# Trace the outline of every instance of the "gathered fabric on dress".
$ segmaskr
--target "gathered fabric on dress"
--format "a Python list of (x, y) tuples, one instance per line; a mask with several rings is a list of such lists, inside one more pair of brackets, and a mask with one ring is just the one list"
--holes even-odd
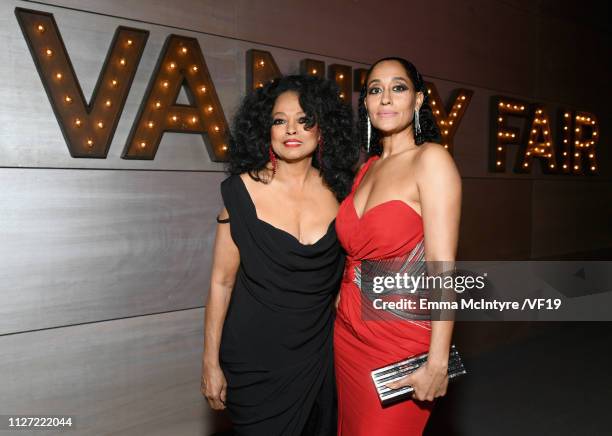
[(223, 329), (220, 350), (220, 361), (228, 383), (226, 405), (237, 435), (321, 435), (336, 434), (336, 411), (332, 345), (334, 316), (333, 304), (342, 276), (344, 257), (336, 236), (334, 222), (330, 223), (325, 235), (312, 245), (301, 244), (293, 235), (258, 218), (255, 206), (242, 179), (235, 174), (222, 182), (221, 191), (224, 203), (230, 217), (231, 235), (240, 253), (240, 265)]
[(354, 206), (354, 193), (372, 163), (379, 158), (374, 155), (363, 166), (355, 179), (352, 191), (340, 206), (336, 220), (336, 228), (339, 240), (346, 251), (347, 257), (340, 292), (340, 300), (334, 328), (334, 343), (335, 365), (338, 394), (338, 435), (349, 436), (405, 436), (422, 434), (433, 404), (409, 400), (384, 408), (381, 405), (371, 377), (371, 371), (408, 357), (428, 351), (431, 332), (431, 322), (410, 320), (378, 315), (371, 306), (364, 306), (360, 288), (355, 283), (355, 268), (360, 266), (362, 260), (380, 260), (405, 256), (423, 242), (423, 224), (420, 215), (406, 203), (400, 200), (390, 200), (366, 210), (360, 218)]

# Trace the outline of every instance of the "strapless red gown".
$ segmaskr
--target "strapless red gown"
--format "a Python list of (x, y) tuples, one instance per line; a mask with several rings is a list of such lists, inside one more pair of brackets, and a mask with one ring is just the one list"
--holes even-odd
[(360, 290), (354, 282), (354, 268), (364, 259), (379, 259), (406, 256), (423, 238), (423, 226), (421, 216), (405, 202), (398, 200), (385, 202), (366, 211), (361, 218), (357, 215), (353, 200), (354, 193), (372, 162), (378, 159), (376, 155), (368, 160), (356, 177), (352, 191), (340, 206), (336, 220), (337, 236), (348, 254), (340, 294), (341, 298), (338, 308), (334, 331), (335, 368), (338, 393), (338, 436), (396, 436), (421, 435), (431, 411), (432, 403), (409, 400), (382, 409), (370, 375), (372, 370), (429, 350), (431, 326), (430, 321), (410, 321), (397, 318), (376, 320), (362, 315)]

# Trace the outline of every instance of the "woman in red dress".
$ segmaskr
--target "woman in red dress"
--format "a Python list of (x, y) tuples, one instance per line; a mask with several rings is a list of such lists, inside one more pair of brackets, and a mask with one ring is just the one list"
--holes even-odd
[[(370, 436), (419, 435), (423, 432), (435, 398), (446, 394), (448, 359), (453, 326), (453, 321), (418, 321), (389, 317), (377, 320), (364, 315), (360, 288), (355, 282), (355, 270), (362, 260), (385, 259), (413, 255), (428, 261), (442, 261), (451, 262), (455, 260), (460, 215), (461, 181), (453, 160), (445, 148), (438, 144), (439, 131), (427, 100), (427, 90), (422, 77), (411, 63), (399, 58), (385, 58), (375, 63), (369, 71), (359, 101), (360, 130), (367, 133), (366, 147), (369, 157), (358, 173), (351, 192), (339, 208), (336, 223), (338, 237), (347, 253), (345, 272), (337, 304), (334, 339), (336, 373), (338, 393), (338, 434), (345, 436)], [(370, 374), (372, 370), (423, 352), (429, 352), (427, 363), (413, 373), (389, 387), (412, 386), (414, 390), (413, 399), (382, 408)]]

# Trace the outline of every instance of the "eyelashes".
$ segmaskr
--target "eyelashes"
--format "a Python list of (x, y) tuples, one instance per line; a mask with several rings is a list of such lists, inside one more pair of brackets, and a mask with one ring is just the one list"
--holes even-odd
[[(408, 87), (405, 85), (395, 85), (390, 89), (395, 92), (403, 92), (408, 90)], [(373, 95), (378, 94), (382, 92), (382, 89), (379, 87), (373, 87), (369, 89), (368, 89), (367, 93), (371, 95)]]
[[(272, 124), (273, 125), (278, 125), (285, 124), (286, 122), (286, 120), (281, 118), (280, 118), (273, 119)], [(301, 117), (298, 119), (298, 123), (301, 124), (307, 124), (309, 120), (308, 119), (307, 117)]]

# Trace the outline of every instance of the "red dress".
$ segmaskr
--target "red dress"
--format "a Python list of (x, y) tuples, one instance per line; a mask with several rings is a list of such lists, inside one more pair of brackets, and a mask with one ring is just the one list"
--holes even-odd
[(340, 298), (334, 330), (335, 369), (338, 393), (338, 436), (394, 436), (421, 435), (431, 411), (432, 403), (409, 400), (384, 408), (380, 404), (375, 388), (370, 376), (372, 370), (423, 352), (427, 352), (429, 348), (431, 325), (429, 321), (411, 321), (398, 318), (373, 319), (362, 315), (360, 290), (354, 282), (354, 269), (363, 259), (380, 259), (404, 256), (423, 240), (423, 226), (421, 216), (406, 203), (400, 200), (392, 200), (378, 205), (366, 211), (361, 218), (357, 215), (353, 201), (354, 193), (372, 162), (378, 159), (376, 155), (368, 160), (356, 177), (352, 191), (340, 206), (336, 221), (337, 236), (348, 254), (340, 292)]

